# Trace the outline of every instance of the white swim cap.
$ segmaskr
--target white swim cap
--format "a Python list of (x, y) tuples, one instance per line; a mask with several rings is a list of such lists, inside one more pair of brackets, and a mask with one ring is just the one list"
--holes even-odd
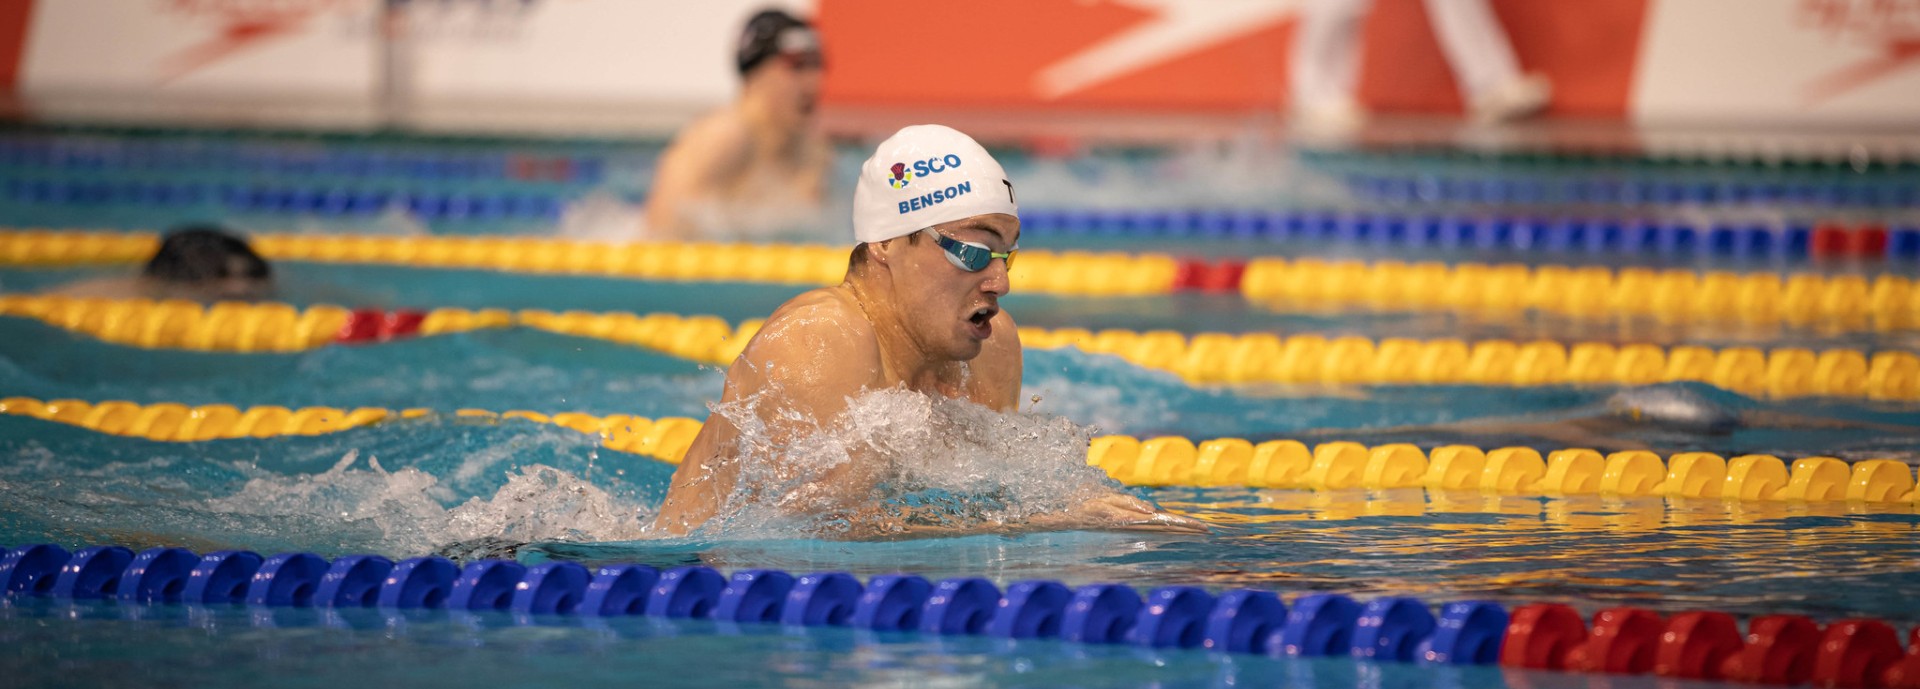
[(1012, 185), (1001, 166), (971, 137), (942, 125), (917, 125), (904, 128), (880, 144), (872, 157), (863, 162), (855, 191), (853, 216), (855, 237), (861, 242), (877, 242), (903, 236), (937, 224), (985, 214), (1001, 213), (1018, 216)]

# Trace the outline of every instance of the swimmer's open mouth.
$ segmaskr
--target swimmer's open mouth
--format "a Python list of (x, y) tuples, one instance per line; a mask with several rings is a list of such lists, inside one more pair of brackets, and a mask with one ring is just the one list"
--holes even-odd
[(998, 312), (997, 307), (991, 306), (983, 306), (974, 311), (968, 320), (976, 326), (986, 326)]

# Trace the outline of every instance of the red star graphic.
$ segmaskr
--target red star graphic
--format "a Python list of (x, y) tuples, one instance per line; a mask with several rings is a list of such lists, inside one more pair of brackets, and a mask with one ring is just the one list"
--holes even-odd
[(175, 8), (190, 13), (211, 15), (212, 19), (220, 23), (220, 28), (215, 35), (161, 61), (159, 66), (162, 83), (173, 81), (211, 64), (281, 36), (297, 32), (314, 17), (338, 6), (337, 0), (320, 0), (302, 3), (267, 3), (251, 6), (243, 4), (225, 5), (203, 5), (187, 0), (177, 0)]
[(1819, 103), (1883, 78), (1904, 69), (1920, 63), (1920, 38), (1888, 39), (1883, 45), (1880, 55), (1848, 66), (1825, 76), (1813, 83), (1805, 92), (1805, 102), (1810, 105)]

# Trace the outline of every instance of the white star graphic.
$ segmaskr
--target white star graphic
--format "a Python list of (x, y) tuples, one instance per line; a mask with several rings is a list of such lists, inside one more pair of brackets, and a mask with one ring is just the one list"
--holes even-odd
[(1306, 0), (1110, 0), (1156, 13), (1152, 18), (1053, 63), (1037, 73), (1032, 87), (1043, 99), (1056, 99), (1167, 61), (1232, 38), (1244, 35), (1290, 17)]

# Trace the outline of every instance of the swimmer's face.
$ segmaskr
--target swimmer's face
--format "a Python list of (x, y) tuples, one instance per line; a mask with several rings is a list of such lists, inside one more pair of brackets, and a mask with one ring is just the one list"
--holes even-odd
[(215, 289), (218, 293), (221, 300), (234, 300), (249, 301), (266, 299), (272, 296), (273, 288), (271, 280), (251, 278), (227, 278), (218, 281)]
[(180, 299), (203, 302), (236, 301), (255, 301), (272, 298), (274, 290), (272, 279), (229, 277), (191, 282), (168, 282), (158, 283), (148, 290), (153, 299)]
[(146, 286), (143, 290), (155, 299), (180, 299), (204, 302), (235, 301), (256, 301), (270, 298), (274, 295), (275, 283), (265, 263), (240, 256), (227, 256), (223, 265), (213, 276), (190, 280), (143, 278)]
[[(1000, 314), (998, 299), (1011, 291), (1006, 260), (994, 259), (982, 271), (970, 272), (954, 265), (932, 237), (923, 237), (915, 244), (904, 238), (891, 240), (889, 264), (902, 311), (909, 315), (907, 325), (915, 340), (932, 355), (953, 360), (970, 360), (978, 356), (985, 341), (993, 335), (994, 319)], [(935, 226), (931, 229), (954, 239), (987, 245), (993, 252), (1007, 252), (1019, 242), (1019, 219), (1005, 214), (987, 214)]]
[(787, 114), (797, 119), (811, 117), (817, 103), (823, 73), (821, 56), (817, 53), (785, 53), (768, 61), (766, 70), (769, 74), (765, 80), (776, 101), (788, 108)]

